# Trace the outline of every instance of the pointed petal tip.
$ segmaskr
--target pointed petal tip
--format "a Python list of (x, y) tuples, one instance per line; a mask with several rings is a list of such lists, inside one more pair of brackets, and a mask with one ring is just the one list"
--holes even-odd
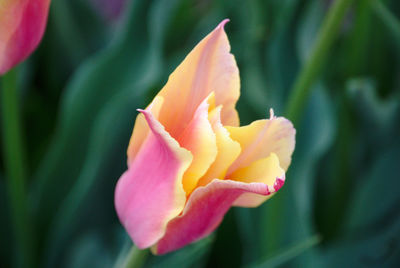
[(148, 105), (150, 106), (145, 109), (136, 109), (136, 111), (137, 111), (144, 115), (147, 120), (152, 113), (150, 109), (149, 111), (149, 107), (151, 110), (151, 105)]
[(149, 116), (150, 116), (151, 112), (146, 109), (136, 109), (136, 111), (137, 111), (142, 114), (143, 114), (146, 119), (147, 121)]
[(274, 112), (273, 108), (270, 108), (269, 113), (270, 111), (270, 120), (274, 118), (275, 118)]
[(217, 28), (221, 28), (224, 29), (224, 27), (229, 21), (230, 23), (230, 19), (227, 18), (225, 19), (219, 24)]
[(283, 186), (285, 182), (285, 175), (281, 176), (283, 177), (277, 177), (273, 185), (271, 186), (273, 187), (269, 186), (270, 189), (269, 189), (271, 193), (275, 193), (279, 191)]

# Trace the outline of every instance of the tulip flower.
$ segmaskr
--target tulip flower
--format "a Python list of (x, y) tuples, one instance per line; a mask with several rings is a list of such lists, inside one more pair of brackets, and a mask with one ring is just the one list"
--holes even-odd
[(46, 25), (50, 0), (0, 0), (0, 75), (5, 73), (13, 67), (28, 57), (38, 45), (43, 35)]
[(282, 117), (276, 117), (271, 110), (269, 119), (255, 121), (249, 125), (240, 127), (238, 114), (235, 107), (240, 94), (239, 72), (234, 57), (230, 52), (230, 45), (223, 26), (229, 20), (225, 20), (196, 46), (170, 76), (167, 83), (145, 110), (139, 110), (128, 149), (128, 168), (118, 181), (115, 192), (115, 207), (120, 220), (137, 247), (142, 248), (151, 247), (153, 254), (163, 254), (180, 248), (206, 236), (216, 229), (231, 206), (250, 207), (257, 207), (276, 193), (284, 184), (286, 171), (290, 163), (295, 144), (295, 129), (290, 121)]

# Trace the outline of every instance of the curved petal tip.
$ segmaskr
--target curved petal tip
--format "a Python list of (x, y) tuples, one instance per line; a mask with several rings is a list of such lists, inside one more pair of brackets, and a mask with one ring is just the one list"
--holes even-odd
[(273, 186), (276, 193), (284, 184), (285, 180), (285, 178), (281, 179), (282, 178), (277, 178)]
[(224, 27), (226, 24), (226, 23), (230, 22), (230, 19), (227, 18), (223, 20), (218, 26), (218, 28), (220, 28), (224, 29)]
[(270, 120), (271, 120), (277, 117), (274, 115), (274, 111), (271, 107), (269, 111), (270, 113)]

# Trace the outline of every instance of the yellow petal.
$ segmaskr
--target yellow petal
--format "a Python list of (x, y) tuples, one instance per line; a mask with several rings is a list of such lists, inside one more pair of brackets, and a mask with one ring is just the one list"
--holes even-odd
[(277, 178), (283, 182), (285, 179), (285, 171), (281, 168), (279, 164), (279, 160), (276, 154), (272, 153), (269, 157), (263, 158), (252, 163), (248, 166), (237, 170), (228, 176), (227, 179), (248, 183), (260, 182), (265, 184), (269, 186), (271, 193), (270, 195), (265, 196), (252, 193), (246, 193), (240, 196), (234, 203), (235, 206), (250, 207), (254, 207), (258, 206), (265, 201), (271, 197), (282, 185), (275, 185)]
[(228, 175), (238, 169), (249, 165), (253, 162), (266, 157), (273, 153), (274, 153), (278, 156), (281, 167), (286, 171), (291, 161), (291, 156), (293, 152), (295, 144), (295, 129), (290, 121), (282, 117), (274, 117), (272, 112), (270, 120), (259, 120), (254, 122), (249, 125), (241, 127), (226, 127), (230, 134), (232, 139), (240, 143), (243, 151), (239, 157), (228, 170)]
[(200, 103), (214, 90), (215, 96), (216, 105), (223, 105), (221, 115), (223, 124), (237, 126), (239, 122), (235, 106), (240, 93), (239, 90), (240, 85), (238, 69), (234, 57), (230, 52), (230, 47), (229, 42), (223, 27), (228, 20), (225, 20), (212, 32), (203, 39), (188, 55), (170, 76), (167, 83), (158, 95), (163, 97), (165, 101), (161, 111), (159, 120), (173, 137), (177, 137), (182, 132), (192, 119), (195, 112)]
[(191, 152), (193, 156), (193, 160), (191, 164), (184, 174), (182, 182), (184, 189), (188, 196), (196, 186), (199, 180), (207, 171), (216, 158), (217, 152), (216, 136), (208, 119), (209, 102), (213, 103), (213, 92), (211, 95), (201, 103), (191, 121), (177, 139), (181, 146)]
[(213, 129), (216, 136), (216, 140), (218, 153), (216, 158), (210, 167), (205, 175), (199, 180), (198, 186), (202, 186), (206, 185), (214, 179), (216, 178), (223, 179), (229, 166), (234, 162), (239, 155), (241, 150), (239, 142), (234, 141), (230, 138), (229, 133), (222, 125), (220, 119), (221, 106), (220, 106), (210, 112), (209, 117)]

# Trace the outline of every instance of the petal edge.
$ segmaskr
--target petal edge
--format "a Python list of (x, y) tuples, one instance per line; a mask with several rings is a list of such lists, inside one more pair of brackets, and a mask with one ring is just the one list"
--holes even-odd
[(186, 195), (182, 185), (182, 178), (183, 174), (190, 164), (192, 160), (192, 156), (190, 152), (185, 149), (180, 147), (177, 141), (172, 138), (165, 130), (161, 124), (156, 120), (148, 109), (141, 111), (148, 122), (151, 132), (147, 137), (138, 153), (126, 172), (122, 175), (117, 184), (115, 192), (115, 204), (117, 213), (121, 222), (136, 245), (140, 248), (145, 248), (153, 245), (164, 235), (168, 222), (180, 214), (184, 207), (186, 200)]
[(220, 223), (234, 201), (242, 194), (248, 192), (264, 195), (270, 195), (272, 190), (269, 186), (262, 183), (245, 183), (236, 181), (215, 179), (207, 185), (203, 187), (196, 188), (191, 195), (185, 208), (182, 214), (173, 220), (168, 224), (166, 234), (152, 249), (153, 254), (163, 254), (180, 248), (188, 244), (196, 241), (210, 234)]

